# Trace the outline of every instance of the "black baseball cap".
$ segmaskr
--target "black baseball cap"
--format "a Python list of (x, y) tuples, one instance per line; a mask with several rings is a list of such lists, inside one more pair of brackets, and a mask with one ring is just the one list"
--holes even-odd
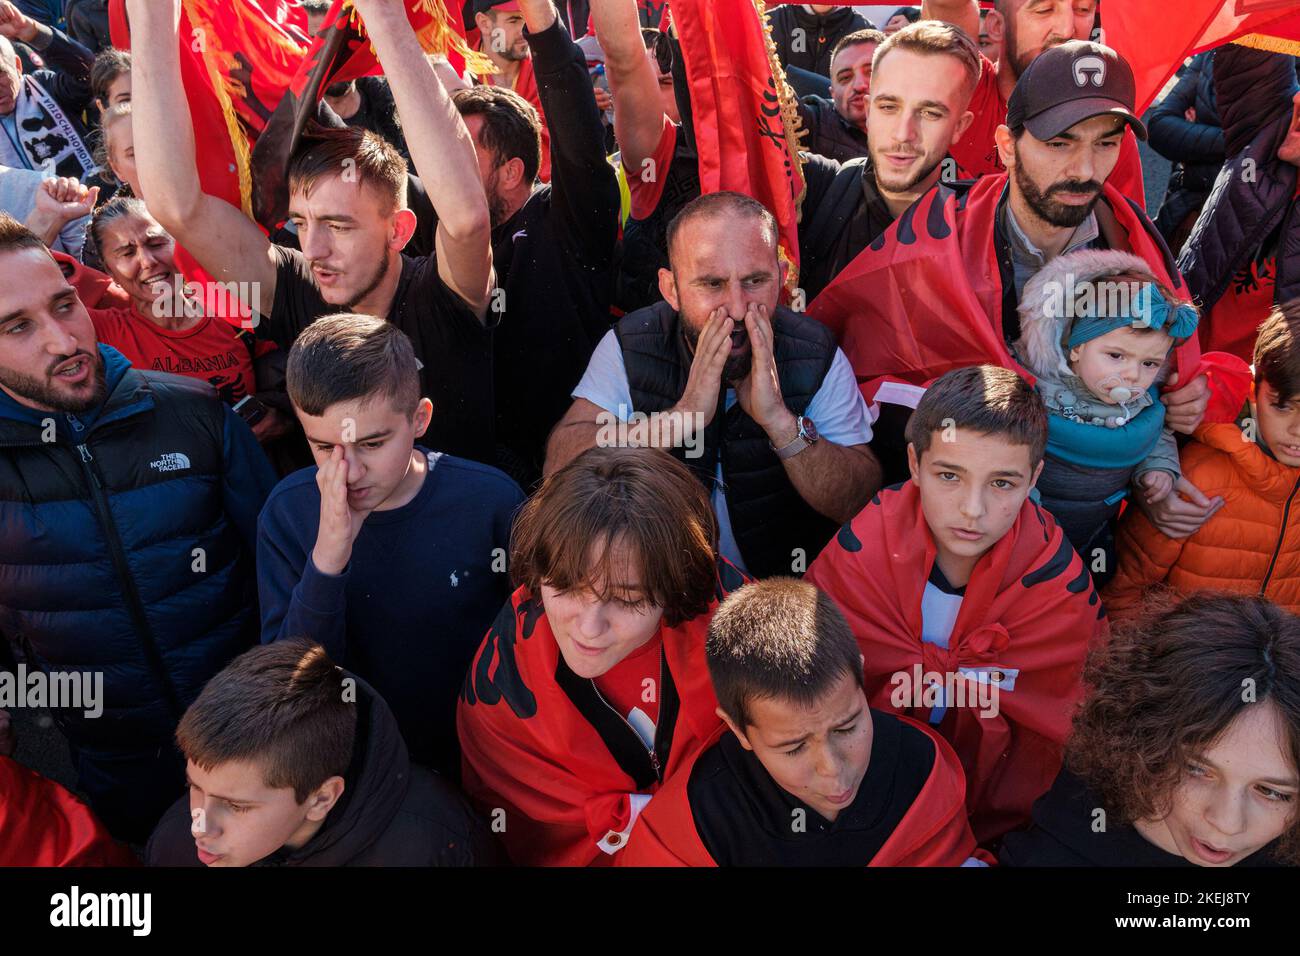
[(506, 12), (518, 12), (518, 7), (517, 0), (473, 0), (473, 12), (488, 14), (493, 8), (502, 7), (507, 7)]
[(1034, 59), (1020, 76), (1008, 102), (1007, 125), (1013, 129), (1023, 126), (1038, 140), (1049, 140), (1081, 122), (1099, 115), (1116, 115), (1130, 125), (1138, 139), (1147, 140), (1146, 128), (1134, 111), (1136, 92), (1133, 70), (1115, 50), (1095, 42), (1074, 40), (1047, 49)]

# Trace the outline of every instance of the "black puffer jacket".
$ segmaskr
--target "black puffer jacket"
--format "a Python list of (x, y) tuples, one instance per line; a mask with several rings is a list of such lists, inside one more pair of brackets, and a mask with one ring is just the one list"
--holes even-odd
[[(1147, 122), (1150, 146), (1174, 164), (1164, 201), (1155, 222), (1162, 235), (1177, 250), (1187, 231), (1179, 228), (1198, 213), (1209, 194), (1224, 160), (1224, 136), (1214, 94), (1213, 64), (1214, 50), (1195, 56), (1170, 93), (1151, 109)], [(1189, 121), (1185, 114), (1189, 108), (1195, 109), (1195, 120)]]
[(839, 7), (821, 15), (810, 13), (800, 4), (784, 4), (769, 11), (773, 39), (781, 64), (788, 68), (792, 66), (829, 77), (831, 54), (835, 46), (842, 37), (854, 31), (870, 28), (871, 24), (851, 7)]
[[(454, 866), (491, 865), (501, 861), (494, 838), (458, 791), (436, 773), (411, 763), (396, 721), (384, 700), (362, 680), (356, 677), (358, 722), (352, 765), (345, 776), (345, 791), (317, 833), (299, 850), (282, 849), (255, 864), (261, 866)], [(152, 866), (200, 866), (191, 827), (188, 795), (177, 801), (164, 816), (147, 845), (146, 862)]]
[[(1300, 229), (1295, 192), (1297, 167), (1277, 158), (1277, 151), (1290, 129), (1297, 83), (1294, 58), (1230, 44), (1217, 51), (1214, 66), (1215, 89), (1224, 128), (1226, 160), (1177, 263), (1210, 323), (1214, 322), (1211, 310), (1228, 288), (1234, 274), (1259, 252), (1261, 245), (1280, 227), (1276, 267), (1276, 303), (1300, 297)], [(1211, 330), (1202, 328), (1203, 341)]]

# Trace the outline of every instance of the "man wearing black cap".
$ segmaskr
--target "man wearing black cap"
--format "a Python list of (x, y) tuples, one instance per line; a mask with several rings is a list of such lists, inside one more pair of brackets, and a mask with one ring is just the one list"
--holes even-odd
[[(1087, 248), (1121, 249), (1145, 258), (1156, 276), (1182, 295), (1184, 286), (1165, 244), (1146, 215), (1106, 181), (1118, 160), (1121, 138), (1128, 127), (1145, 140), (1146, 129), (1134, 113), (1135, 84), (1129, 65), (1107, 46), (1073, 40), (1048, 49), (1027, 66), (1008, 103), (1007, 123), (998, 127), (995, 140), (1006, 173), (936, 188), (921, 199), (821, 295), (810, 312), (835, 331), (867, 394), (889, 403), (895, 391), (874, 386), (887, 376), (920, 386), (952, 367), (972, 364), (972, 358), (1004, 365), (1012, 361), (1006, 344), (1020, 338), (1018, 300), (1029, 277), (1062, 253)], [(1202, 377), (1163, 396), (1168, 426), (1190, 434), (1204, 415), (1209, 391)], [(1178, 487), (1191, 501), (1171, 495), (1149, 510), (1162, 529), (1205, 520), (1212, 504), (1183, 480)], [(872, 448), (885, 466), (888, 484), (900, 449), (889, 448), (891, 417), (883, 406)], [(997, 338), (964, 335), (960, 322), (990, 322)], [(914, 406), (915, 392), (896, 398)], [(997, 263), (996, 275), (986, 267), (991, 259)]]
[[(983, 32), (1000, 47), (996, 62), (983, 57), (983, 73), (970, 105), (975, 118), (968, 133), (953, 147), (952, 153), (964, 176), (974, 177), (1003, 171), (1000, 152), (995, 142), (996, 128), (1005, 121), (1012, 92), (1029, 65), (1045, 50), (1073, 39), (1090, 40), (1097, 3), (1084, 0), (996, 0), (981, 24), (979, 3), (974, 0), (926, 0), (922, 9), (922, 18), (948, 21), (976, 38)], [(1135, 137), (1125, 133), (1110, 184), (1145, 210), (1145, 198), (1141, 162)], [(1076, 18), (1076, 8), (1086, 8), (1083, 16)]]

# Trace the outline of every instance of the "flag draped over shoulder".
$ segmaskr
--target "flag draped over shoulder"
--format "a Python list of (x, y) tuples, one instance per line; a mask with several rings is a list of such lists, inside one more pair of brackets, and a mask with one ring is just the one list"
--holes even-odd
[(1294, 0), (1179, 0), (1175, 16), (1168, 0), (1125, 0), (1103, 6), (1104, 41), (1123, 55), (1133, 69), (1136, 81), (1138, 113), (1145, 111), (1186, 57), (1231, 42), (1300, 56), (1300, 13)]
[(672, 20), (684, 57), (696, 140), (702, 194), (730, 190), (754, 197), (771, 211), (778, 221), (781, 251), (792, 267), (786, 285), (792, 290), (797, 284), (798, 255), (797, 234), (798, 206), (805, 188), (797, 153), (798, 120), (794, 100), (769, 38), (762, 0), (672, 0)]
[[(289, 81), (277, 108), (252, 153), (257, 182), (253, 200), (253, 215), (263, 226), (280, 222), (287, 212), (287, 189), (285, 178), (288, 161), (309, 119), (314, 117), (323, 92), (329, 85), (383, 72), (360, 19), (349, 0), (336, 0)], [(445, 54), (456, 71), (466, 68), (481, 76), (495, 70), (490, 60), (467, 45), (459, 15), (450, 15), (442, 0), (405, 0), (407, 16), (425, 52)]]

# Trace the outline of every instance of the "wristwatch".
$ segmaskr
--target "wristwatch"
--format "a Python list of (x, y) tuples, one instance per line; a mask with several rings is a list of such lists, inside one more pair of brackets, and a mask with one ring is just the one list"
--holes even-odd
[(810, 418), (803, 416), (797, 417), (798, 431), (796, 436), (787, 444), (780, 448), (769, 445), (780, 460), (785, 460), (798, 454), (819, 440), (819, 434), (814, 422)]

